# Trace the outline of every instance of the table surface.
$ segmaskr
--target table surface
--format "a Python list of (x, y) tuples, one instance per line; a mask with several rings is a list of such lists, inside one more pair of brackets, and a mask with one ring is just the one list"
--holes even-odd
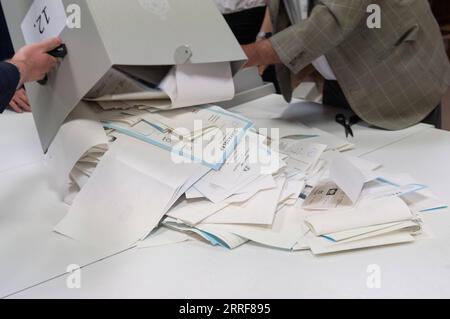
[[(248, 244), (230, 252), (201, 242), (194, 242), (144, 249), (130, 249), (121, 253), (101, 251), (85, 246), (52, 232), (53, 227), (67, 212), (67, 208), (48, 185), (45, 167), (31, 116), (8, 113), (0, 117), (0, 146), (3, 153), (0, 164), (0, 296), (15, 298), (238, 298), (381, 298), (401, 297), (450, 298), (450, 213), (446, 210), (426, 214), (424, 218), (432, 233), (431, 238), (407, 244), (341, 253), (318, 257), (308, 252), (289, 252)], [(354, 128), (356, 149), (352, 153), (385, 165), (383, 169), (396, 173), (409, 173), (420, 182), (428, 185), (442, 200), (450, 202), (450, 167), (447, 162), (450, 157), (450, 133), (438, 130), (422, 125), (399, 132), (387, 132), (360, 125)], [(232, 109), (250, 117), (289, 117), (343, 137), (343, 129), (333, 121), (337, 110), (316, 104), (299, 102), (289, 105), (275, 94)], [(80, 289), (67, 289), (67, 267), (72, 264), (82, 265)], [(378, 265), (381, 271), (381, 289), (369, 289), (367, 284), (369, 265)], [(14, 143), (4, 136), (10, 136)]]

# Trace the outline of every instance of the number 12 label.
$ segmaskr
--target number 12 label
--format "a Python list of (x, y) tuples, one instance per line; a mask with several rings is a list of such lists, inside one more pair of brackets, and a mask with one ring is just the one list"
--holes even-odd
[(27, 44), (39, 42), (54, 37), (59, 36), (66, 26), (66, 22), (67, 18), (64, 6), (62, 0), (34, 0), (30, 8), (21, 25), (21, 27), (25, 40)]

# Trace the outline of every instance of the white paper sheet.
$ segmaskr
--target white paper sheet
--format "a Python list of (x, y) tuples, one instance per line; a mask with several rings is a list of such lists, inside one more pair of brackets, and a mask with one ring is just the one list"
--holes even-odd
[(76, 198), (66, 217), (56, 226), (55, 231), (72, 238), (90, 245), (104, 248), (123, 249), (130, 247), (143, 238), (157, 226), (165, 211), (168, 202), (172, 199), (173, 189), (142, 171), (132, 167), (108, 154), (104, 158), (97, 168), (94, 174)]
[(159, 148), (126, 136), (121, 136), (117, 141), (113, 143), (110, 150), (102, 160), (92, 176), (75, 200), (66, 218), (57, 226), (56, 230), (65, 235), (92, 245), (98, 245), (104, 247), (118, 247), (123, 248), (135, 243), (148, 235), (158, 224), (165, 213), (191, 185), (210, 170), (200, 164), (177, 164), (171, 161), (170, 154)]
[(357, 202), (364, 186), (366, 182), (366, 178), (362, 172), (348, 160), (342, 156), (335, 156), (330, 166), (330, 177), (337, 185), (349, 198), (353, 203)]
[(21, 29), (26, 43), (28, 44), (40, 42), (50, 38), (59, 36), (66, 26), (66, 13), (64, 5), (61, 0), (34, 0), (21, 25)]
[(297, 207), (286, 207), (277, 213), (275, 220), (272, 226), (226, 225), (227, 224), (215, 225), (218, 229), (231, 232), (249, 240), (271, 247), (289, 250), (292, 249), (299, 240), (308, 230), (304, 225), (304, 221), (302, 211)]
[(315, 166), (320, 157), (327, 147), (326, 145), (307, 142), (305, 141), (282, 140), (279, 145), (281, 153), (288, 155), (289, 157), (286, 161), (289, 167), (295, 168), (301, 171), (301, 172), (306, 173)]
[(329, 234), (322, 236), (325, 238), (333, 241), (340, 244), (342, 243), (346, 243), (383, 235), (401, 230), (409, 232), (411, 234), (415, 234), (421, 231), (421, 224), (417, 221), (405, 221), (403, 222), (398, 222), (372, 226), (340, 232)]
[(173, 218), (178, 219), (184, 222), (189, 225), (196, 225), (206, 218), (214, 214), (223, 209), (229, 205), (229, 203), (223, 202), (215, 204), (208, 200), (204, 199), (197, 199), (187, 200), (185, 199), (180, 202), (169, 211), (167, 215)]
[(234, 97), (235, 92), (230, 63), (225, 61), (224, 63), (192, 64), (188, 64), (178, 65), (172, 69), (166, 77), (161, 83), (159, 87), (171, 98), (172, 104), (171, 108), (178, 108), (211, 103), (230, 100)]
[(226, 199), (224, 202), (232, 204), (241, 203), (248, 201), (261, 191), (274, 189), (277, 188), (277, 184), (273, 177), (269, 175), (264, 175), (259, 177), (255, 180), (249, 184), (242, 188), (234, 195)]
[(401, 199), (394, 197), (389, 197), (370, 201), (361, 202), (359, 206), (353, 209), (321, 212), (309, 212), (305, 219), (313, 232), (318, 236), (348, 230), (364, 227), (389, 223), (412, 220), (413, 216), (409, 208)]
[(310, 250), (316, 255), (326, 254), (346, 251), (367, 248), (390, 245), (407, 243), (414, 242), (415, 238), (407, 232), (394, 232), (396, 233), (387, 234), (376, 237), (373, 237), (358, 241), (351, 242), (342, 244), (331, 245), (327, 245), (326, 239), (320, 238), (309, 242)]
[(277, 186), (275, 189), (265, 190), (258, 193), (248, 201), (240, 204), (233, 204), (225, 208), (201, 222), (205, 224), (245, 224), (272, 225), (274, 220), (280, 198), (285, 182), (285, 178), (279, 178), (276, 180)]
[(211, 171), (195, 184), (194, 188), (214, 203), (222, 202), (231, 196), (240, 193), (241, 188), (248, 188), (249, 184), (269, 172), (272, 172), (277, 169), (266, 169), (272, 166), (279, 167), (281, 161), (276, 153), (271, 153), (266, 147), (262, 145), (260, 138), (256, 133), (249, 132), (228, 159), (226, 163), (217, 171)]

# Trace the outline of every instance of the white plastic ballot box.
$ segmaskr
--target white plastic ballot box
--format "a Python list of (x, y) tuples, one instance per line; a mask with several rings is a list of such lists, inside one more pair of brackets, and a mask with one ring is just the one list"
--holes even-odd
[(246, 59), (245, 55), (231, 31), (212, 0), (1, 0), (11, 36), (16, 50), (27, 43), (59, 35), (67, 47), (68, 53), (56, 70), (49, 73), (47, 84), (30, 83), (25, 86), (33, 109), (33, 114), (43, 149), (45, 153), (61, 125), (69, 114), (104, 75), (113, 67), (125, 67), (136, 72), (160, 73), (162, 66), (170, 66), (188, 63), (196, 64), (230, 62), (234, 73), (238, 71)]

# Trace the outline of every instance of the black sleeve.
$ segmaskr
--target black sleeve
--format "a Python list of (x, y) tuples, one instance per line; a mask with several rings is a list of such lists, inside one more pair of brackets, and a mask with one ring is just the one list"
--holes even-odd
[(9, 104), (11, 100), (14, 95), (20, 80), (20, 74), (17, 68), (13, 65), (9, 63), (4, 62), (0, 62), (0, 112), (1, 114)]

